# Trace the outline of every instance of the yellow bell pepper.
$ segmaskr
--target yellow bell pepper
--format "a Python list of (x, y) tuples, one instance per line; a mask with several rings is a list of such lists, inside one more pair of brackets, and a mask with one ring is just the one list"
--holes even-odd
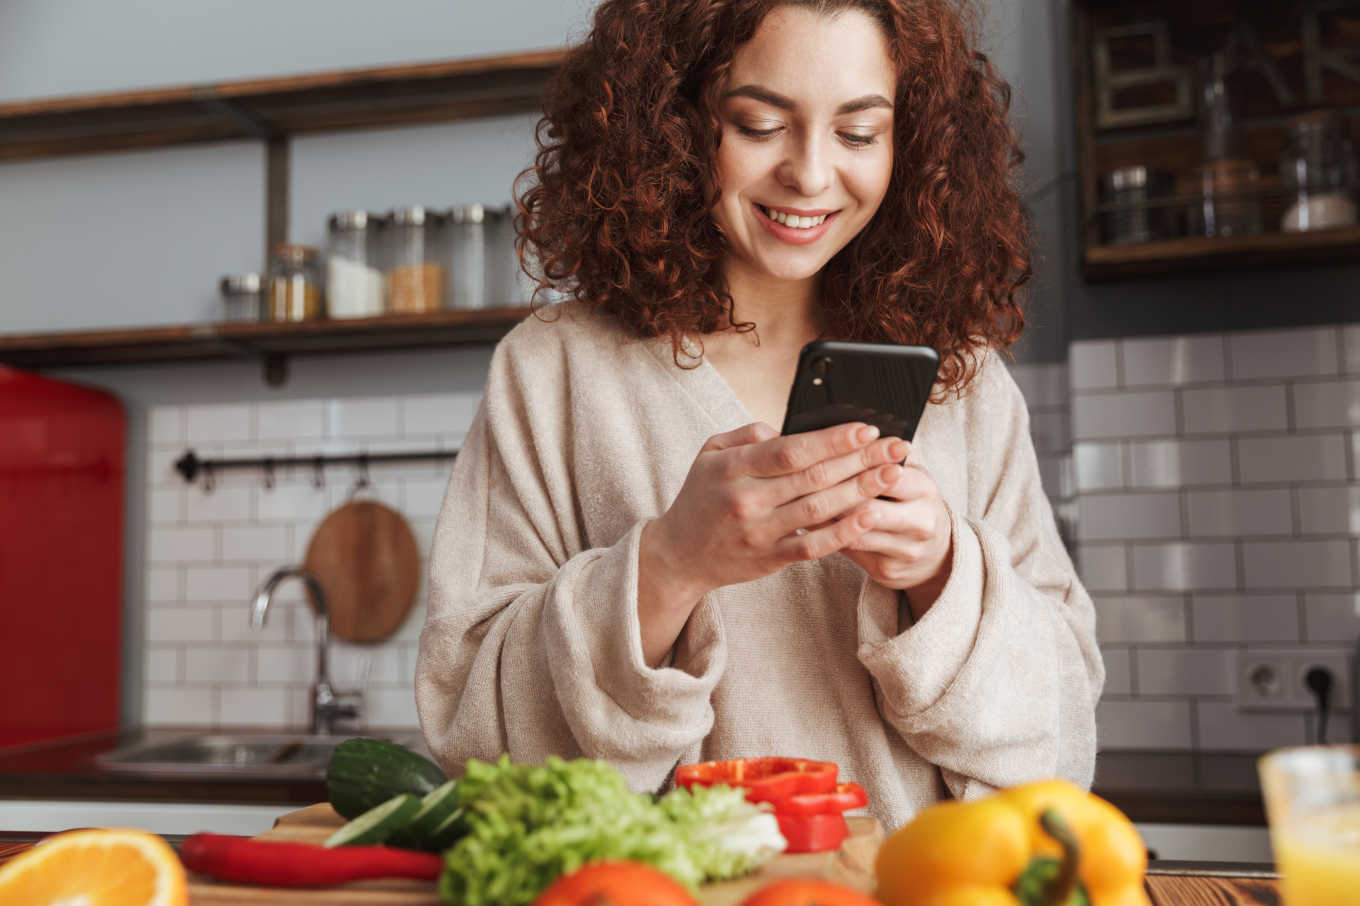
[(1111, 804), (1062, 779), (1026, 784), (973, 801), (949, 801), (930, 806), (885, 840), (876, 856), (877, 897), (888, 906), (1133, 906), (1151, 906), (1143, 886), (1147, 850), (1130, 820)]

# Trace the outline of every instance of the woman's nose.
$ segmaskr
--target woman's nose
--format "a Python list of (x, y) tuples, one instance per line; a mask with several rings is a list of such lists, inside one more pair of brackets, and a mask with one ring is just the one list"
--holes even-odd
[(788, 155), (781, 164), (778, 174), (781, 183), (806, 197), (814, 197), (829, 188), (832, 182), (832, 170), (824, 140), (816, 136), (806, 136), (790, 144)]

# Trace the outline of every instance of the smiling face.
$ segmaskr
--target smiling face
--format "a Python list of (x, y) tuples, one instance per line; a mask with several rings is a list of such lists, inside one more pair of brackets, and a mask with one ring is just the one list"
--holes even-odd
[(711, 213), (728, 243), (724, 269), (730, 287), (766, 281), (809, 281), (870, 222), (886, 192), (892, 171), (893, 108), (896, 78), (883, 28), (866, 13), (852, 8), (828, 16), (801, 6), (781, 5), (768, 14), (749, 41), (737, 50), (720, 93), (721, 144), (715, 161), (721, 194)]

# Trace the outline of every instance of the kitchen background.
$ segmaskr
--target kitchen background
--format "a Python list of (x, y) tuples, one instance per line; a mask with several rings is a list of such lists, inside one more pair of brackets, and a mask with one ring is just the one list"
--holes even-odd
[[(1104, 747), (1257, 750), (1310, 740), (1313, 718), (1301, 712), (1239, 710), (1241, 651), (1346, 663), (1360, 625), (1360, 266), (1293, 267), (1088, 285), (1079, 277), (1067, 2), (1060, 0), (989, 0), (984, 43), (1012, 85), (1028, 158), (1022, 179), (1042, 250), (1031, 292), (1031, 326), (1013, 371), (1029, 399), (1045, 482), (1097, 603), (1109, 681), (1098, 714)], [(248, 627), (248, 602), (257, 583), (274, 568), (299, 561), (316, 521), (349, 493), (354, 474), (336, 467), (316, 489), (309, 469), (279, 474), (270, 490), (254, 472), (221, 473), (211, 493), (185, 483), (172, 464), (189, 447), (202, 456), (456, 448), (477, 404), (490, 349), (468, 348), (292, 359), (284, 386), (267, 386), (257, 362), (81, 368), (52, 373), (112, 391), (127, 407), (129, 434), (123, 649), (124, 724), (302, 724), (313, 670), (312, 626), (296, 586), (284, 586), (264, 631)], [(0, 164), (0, 333), (211, 321), (218, 317), (217, 276), (261, 268), (266, 152), (258, 141)], [(112, 7), (83, 0), (13, 0), (0, 6), (0, 102), (552, 48), (583, 34), (590, 4), (516, 0), (491, 5), (412, 0), (382, 6), (300, 0), (289, 4), (148, 1)], [(326, 215), (344, 209), (507, 201), (512, 178), (531, 159), (533, 115), (296, 138), (291, 147), (289, 240), (323, 246)], [(364, 687), (369, 725), (414, 725), (410, 683), (423, 602), (380, 647), (333, 643), (332, 672), (338, 688)], [(403, 511), (427, 548), (448, 465), (371, 466), (374, 495)], [(1346, 714), (1331, 720), (1331, 739), (1350, 731)]]

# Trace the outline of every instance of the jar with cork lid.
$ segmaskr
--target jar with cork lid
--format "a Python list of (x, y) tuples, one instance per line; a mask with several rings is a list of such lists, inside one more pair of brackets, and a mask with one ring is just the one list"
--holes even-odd
[(443, 308), (447, 279), (444, 227), (445, 218), (422, 206), (411, 206), (390, 211), (386, 219), (387, 311), (400, 314), (427, 313)]

